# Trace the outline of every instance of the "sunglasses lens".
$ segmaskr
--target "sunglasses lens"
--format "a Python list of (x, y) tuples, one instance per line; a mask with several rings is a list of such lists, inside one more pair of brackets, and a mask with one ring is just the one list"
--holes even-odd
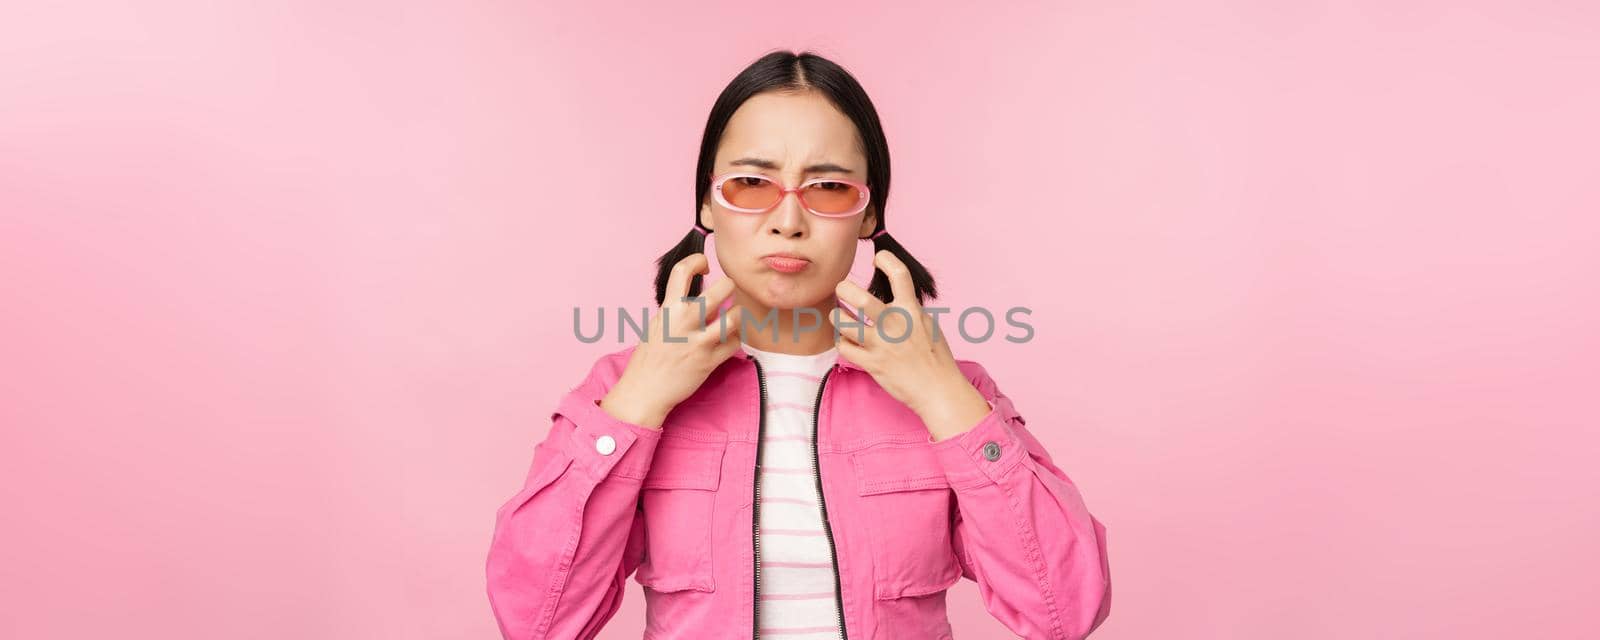
[(810, 209), (823, 214), (843, 214), (855, 211), (862, 199), (863, 191), (848, 183), (833, 181), (822, 181), (806, 187), (802, 192), (803, 201)]
[(721, 192), (729, 204), (739, 208), (757, 210), (768, 208), (779, 199), (781, 191), (775, 182), (765, 178), (748, 176), (732, 177), (723, 182)]

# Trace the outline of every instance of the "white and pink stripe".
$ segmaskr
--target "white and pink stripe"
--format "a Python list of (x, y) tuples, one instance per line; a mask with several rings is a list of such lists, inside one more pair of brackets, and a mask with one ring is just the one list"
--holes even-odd
[(837, 348), (813, 355), (791, 355), (758, 350), (746, 344), (743, 348), (761, 362), (767, 387), (767, 405), (763, 437), (760, 518), (761, 603), (759, 609), (760, 634), (794, 640), (823, 640), (838, 637), (834, 567), (817, 500), (816, 478), (812, 457), (812, 431), (816, 397), (822, 376), (837, 360)]

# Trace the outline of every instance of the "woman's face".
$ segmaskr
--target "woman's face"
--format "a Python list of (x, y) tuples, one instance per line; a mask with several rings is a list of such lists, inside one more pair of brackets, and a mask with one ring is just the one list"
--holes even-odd
[[(727, 210), (708, 195), (700, 210), (701, 224), (712, 230), (717, 258), (722, 270), (737, 285), (736, 301), (753, 313), (770, 309), (817, 308), (825, 315), (833, 307), (835, 286), (849, 275), (860, 237), (870, 234), (876, 221), (873, 207), (848, 218), (819, 217), (803, 209), (795, 194), (788, 194), (774, 209), (758, 215)], [(766, 175), (791, 188), (813, 177), (842, 177), (866, 183), (866, 162), (854, 124), (818, 92), (806, 91), (801, 93), (771, 92), (756, 95), (740, 105), (727, 124), (713, 164), (713, 175), (736, 171)], [(794, 273), (780, 270), (762, 259), (778, 252), (801, 256), (810, 262)]]

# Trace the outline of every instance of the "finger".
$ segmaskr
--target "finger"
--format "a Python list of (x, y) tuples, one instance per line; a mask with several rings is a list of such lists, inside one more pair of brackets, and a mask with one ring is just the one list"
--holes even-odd
[(731, 279), (724, 278), (707, 286), (699, 296), (689, 297), (681, 303), (687, 312), (686, 326), (691, 330), (701, 329), (714, 324), (719, 316), (726, 311), (720, 307), (732, 304), (731, 294), (735, 288)]
[[(839, 336), (839, 340), (849, 340), (859, 342), (860, 335), (865, 333), (860, 316), (846, 304), (844, 300), (836, 296), (836, 308), (840, 315), (829, 315), (833, 323), (835, 332)], [(852, 322), (847, 323), (841, 315), (847, 316)]]
[(734, 305), (709, 322), (701, 331), (709, 336), (710, 341), (732, 342), (736, 343), (740, 341), (743, 314), (742, 307), (738, 305)]
[[(729, 309), (734, 306), (733, 300), (729, 297), (722, 297), (721, 301), (715, 304), (707, 302), (706, 307), (705, 322), (707, 327), (716, 322), (723, 316), (728, 313)], [(704, 299), (708, 301), (713, 297), (717, 297), (717, 293), (714, 291), (708, 291)]]
[(742, 349), (742, 343), (740, 340), (727, 340), (717, 345), (713, 350), (713, 355), (714, 361), (719, 363), (731, 357), (736, 353)]
[(703, 292), (705, 308), (707, 310), (708, 322), (712, 321), (711, 317), (720, 315), (719, 309), (735, 289), (735, 285), (731, 278), (725, 277), (712, 284)]
[[(847, 341), (865, 348), (870, 348), (874, 343), (877, 336), (876, 323), (869, 317), (865, 317), (869, 311), (865, 310), (859, 313), (851, 309), (841, 298), (838, 308), (856, 321), (847, 325), (842, 320), (836, 321), (835, 331), (840, 337), (840, 341)], [(867, 294), (867, 298), (886, 309), (875, 297)]]
[(870, 351), (863, 347), (852, 342), (842, 341), (838, 343), (837, 347), (841, 356), (856, 364), (864, 366), (869, 356)]
[(837, 332), (839, 335), (839, 344), (848, 343), (864, 347), (866, 338), (871, 333), (871, 329), (865, 328), (858, 326), (852, 326), (848, 327), (838, 327)]
[(837, 284), (835, 290), (836, 296), (853, 306), (861, 310), (861, 314), (854, 314), (859, 322), (860, 315), (864, 315), (870, 325), (875, 325), (886, 305), (885, 303), (853, 281), (846, 279)]
[(890, 281), (893, 294), (894, 303), (908, 307), (913, 310), (913, 317), (917, 316), (920, 311), (920, 301), (916, 298), (914, 285), (909, 268), (896, 256), (888, 250), (877, 251), (874, 257), (874, 265), (884, 272)]
[(943, 342), (945, 338), (941, 322), (925, 310), (922, 314), (922, 320), (921, 324), (924, 328), (924, 332), (933, 342)]
[(841, 313), (846, 315), (852, 320), (859, 322), (862, 320), (855, 310), (848, 305), (845, 300), (836, 294), (836, 302), (835, 306)]
[(681, 259), (675, 263), (670, 273), (663, 303), (680, 301), (682, 297), (687, 296), (690, 283), (695, 275), (707, 273), (709, 269), (708, 257), (702, 252), (697, 252)]
[[(692, 296), (685, 294), (680, 300), (686, 311), (685, 326), (690, 330), (697, 330), (708, 326), (720, 312), (719, 307), (726, 303), (731, 303), (730, 295), (736, 286), (731, 279), (723, 278), (711, 283), (703, 279), (700, 291)], [(710, 276), (707, 269), (702, 268), (698, 272)]]

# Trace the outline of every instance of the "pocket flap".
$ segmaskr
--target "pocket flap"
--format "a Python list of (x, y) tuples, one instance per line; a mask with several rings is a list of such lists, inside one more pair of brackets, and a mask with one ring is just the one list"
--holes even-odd
[(726, 445), (725, 441), (695, 439), (669, 436), (664, 433), (655, 451), (641, 488), (646, 489), (693, 489), (714, 491), (718, 488)]
[(855, 452), (852, 457), (856, 469), (859, 495), (864, 496), (892, 492), (950, 487), (942, 466), (930, 445), (918, 444), (886, 446)]

